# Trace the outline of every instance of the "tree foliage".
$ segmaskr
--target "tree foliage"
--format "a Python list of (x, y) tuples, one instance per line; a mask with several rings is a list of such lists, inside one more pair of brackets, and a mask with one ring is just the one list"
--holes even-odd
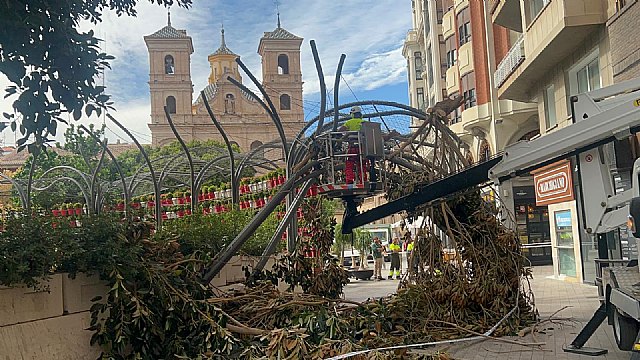
[[(137, 0), (14, 0), (0, 2), (0, 70), (13, 84), (6, 88), (5, 98), (11, 98), (14, 113), (4, 113), (4, 117), (10, 120), (13, 132), (19, 129), (22, 136), (16, 143), (21, 151), (27, 144), (31, 153), (41, 148), (49, 141), (47, 137), (56, 135), (58, 122), (66, 123), (69, 115), (78, 121), (84, 114), (89, 117), (94, 113), (98, 114), (113, 108), (113, 103), (103, 87), (96, 82), (99, 74), (109, 67), (109, 62), (113, 57), (101, 51), (98, 39), (92, 30), (86, 31), (79, 30), (84, 20), (94, 24), (101, 22), (105, 12), (113, 12), (118, 15), (136, 16)], [(192, 0), (148, 0), (162, 6), (176, 5), (189, 8)]]

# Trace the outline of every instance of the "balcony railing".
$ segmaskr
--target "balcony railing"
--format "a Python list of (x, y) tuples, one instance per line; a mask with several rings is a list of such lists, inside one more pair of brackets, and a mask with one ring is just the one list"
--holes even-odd
[(524, 37), (521, 35), (507, 54), (497, 67), (496, 71), (494, 75), (494, 81), (497, 87), (502, 86), (507, 79), (518, 67), (525, 59), (524, 48)]

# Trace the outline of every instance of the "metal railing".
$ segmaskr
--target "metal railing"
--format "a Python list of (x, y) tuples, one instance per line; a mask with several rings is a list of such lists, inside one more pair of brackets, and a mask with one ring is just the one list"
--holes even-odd
[(505, 57), (500, 63), (497, 67), (496, 71), (494, 74), (494, 81), (497, 87), (502, 86), (507, 79), (518, 67), (525, 59), (524, 44), (524, 37), (522, 34), (516, 41)]

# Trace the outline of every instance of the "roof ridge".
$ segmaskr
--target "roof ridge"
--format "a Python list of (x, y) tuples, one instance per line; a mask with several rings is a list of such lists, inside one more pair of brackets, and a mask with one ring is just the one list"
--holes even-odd
[(180, 30), (173, 27), (169, 24), (159, 30), (150, 35), (146, 37), (153, 38), (186, 38), (190, 37), (186, 34), (186, 30)]
[(287, 30), (279, 26), (276, 29), (270, 32), (264, 32), (264, 34), (263, 38), (270, 39), (297, 39), (302, 40), (302, 38), (297, 36), (293, 34)]

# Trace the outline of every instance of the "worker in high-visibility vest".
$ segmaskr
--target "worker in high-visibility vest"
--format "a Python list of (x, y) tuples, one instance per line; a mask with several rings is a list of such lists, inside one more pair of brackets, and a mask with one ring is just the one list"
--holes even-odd
[(409, 243), (408, 243), (406, 248), (407, 254), (407, 273), (412, 267), (412, 255), (414, 248), (414, 241), (409, 236)]
[[(366, 160), (360, 157), (360, 143), (350, 143), (348, 150), (349, 155), (346, 159), (345, 166), (345, 180), (347, 184), (355, 183), (356, 171), (359, 178), (359, 182), (362, 183), (365, 179), (366, 174), (363, 172), (363, 168), (366, 168)], [(360, 131), (362, 127), (362, 123), (366, 121), (362, 116), (362, 112), (360, 106), (355, 106), (351, 108), (350, 113), (352, 118), (346, 121), (340, 129), (342, 131)], [(354, 172), (354, 167), (356, 168)]]
[(399, 238), (395, 237), (392, 242), (389, 246), (389, 250), (391, 251), (391, 262), (390, 271), (387, 279), (392, 279), (394, 275), (398, 279), (400, 279), (401, 272), (400, 269), (400, 262), (401, 264), (400, 257), (401, 247), (399, 243)]

